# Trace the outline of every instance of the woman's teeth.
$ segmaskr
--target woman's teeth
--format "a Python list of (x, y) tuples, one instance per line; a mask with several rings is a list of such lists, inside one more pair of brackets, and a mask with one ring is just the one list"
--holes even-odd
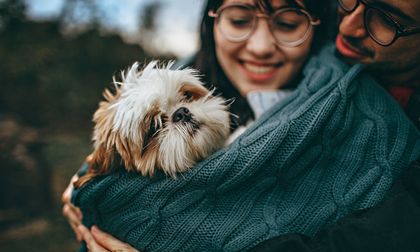
[(260, 66), (252, 64), (246, 63), (244, 63), (244, 67), (249, 71), (258, 74), (263, 74), (268, 73), (274, 70), (275, 68), (275, 67), (271, 65), (272, 66)]

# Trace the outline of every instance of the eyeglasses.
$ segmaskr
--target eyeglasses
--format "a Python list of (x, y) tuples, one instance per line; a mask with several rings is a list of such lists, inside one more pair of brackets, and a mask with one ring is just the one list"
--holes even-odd
[(312, 29), (312, 26), (321, 24), (319, 20), (314, 20), (308, 12), (302, 9), (286, 7), (278, 9), (271, 15), (267, 15), (260, 12), (256, 6), (236, 3), (234, 4), (228, 4), (219, 8), (216, 13), (212, 10), (209, 11), (208, 15), (215, 18), (217, 26), (223, 36), (228, 40), (234, 42), (241, 42), (250, 38), (257, 26), (259, 18), (267, 18), (270, 30), (277, 44), (290, 47), (300, 46), (309, 36)]
[(361, 3), (365, 5), (364, 16), (364, 26), (369, 35), (374, 41), (383, 46), (389, 46), (392, 44), (400, 37), (411, 35), (420, 32), (420, 27), (406, 27), (402, 25), (393, 17), (388, 13), (376, 7), (369, 4), (364, 0), (338, 0), (339, 5), (342, 9), (348, 13), (353, 12), (358, 6)]

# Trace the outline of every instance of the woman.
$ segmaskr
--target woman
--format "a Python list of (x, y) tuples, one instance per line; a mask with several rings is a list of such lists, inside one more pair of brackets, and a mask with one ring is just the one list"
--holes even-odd
[[(328, 6), (318, 4), (314, 1), (293, 1), (276, 0), (272, 1), (264, 0), (227, 0), (223, 1), (207, 1), (201, 27), (201, 37), (202, 45), (193, 62), (188, 63), (203, 73), (204, 83), (213, 85), (218, 93), (225, 98), (234, 100), (230, 108), (232, 113), (239, 117), (232, 117), (232, 129), (246, 124), (255, 117), (253, 112), (247, 100), (247, 96), (251, 91), (266, 90), (293, 89), (301, 77), (301, 70), (309, 56), (320, 48), (327, 36), (320, 36), (326, 33), (328, 25)], [(65, 215), (70, 221), (72, 227), (75, 231), (78, 239), (89, 237), (89, 233), (82, 227), (83, 232), (77, 231), (77, 226), (80, 222), (81, 216), (80, 211), (69, 204), (69, 195), (71, 190), (67, 189), (62, 200), (66, 203), (63, 209)], [(96, 246), (95, 242), (89, 239), (91, 243), (90, 248)]]
[[(315, 1), (248, 1), (237, 1), (227, 0), (225, 1), (208, 1), (205, 9), (201, 27), (201, 47), (192, 65), (204, 74), (204, 83), (214, 85), (223, 97), (227, 99), (235, 98), (234, 102), (231, 107), (231, 111), (239, 117), (236, 125), (243, 125), (254, 116), (246, 98), (250, 91), (261, 90), (272, 90), (293, 88), (301, 77), (301, 70), (308, 57), (319, 49), (326, 39), (326, 33), (328, 25), (328, 8), (324, 5), (317, 5)], [(246, 23), (242, 24), (234, 23), (233, 18), (244, 18), (233, 15), (246, 15)], [(268, 16), (258, 18), (263, 13)], [(276, 20), (278, 23), (273, 34)], [(297, 24), (300, 27), (289, 27)], [(255, 11), (260, 14), (254, 15)]]
[[(203, 44), (194, 65), (204, 73), (207, 79), (205, 83), (214, 83), (223, 96), (227, 98), (238, 97), (232, 107), (232, 112), (239, 114), (238, 126), (245, 124), (254, 116), (245, 98), (255, 91), (294, 88), (301, 78), (300, 71), (308, 58), (311, 51), (315, 51), (320, 44), (321, 33), (318, 31), (314, 32), (313, 25), (320, 29), (318, 17), (325, 17), (322, 7), (316, 5), (315, 1), (286, 1), (227, 1), (222, 2), (209, 1), (203, 20), (202, 31), (202, 38)], [(128, 245), (100, 232), (96, 228), (92, 228), (92, 235), (84, 226), (78, 226), (81, 216), (74, 211), (69, 211), (70, 206), (66, 203), (65, 210), (65, 215), (69, 217), (73, 227), (77, 227), (79, 231), (78, 237), (83, 237), (90, 249), (96, 251), (103, 251), (123, 249), (131, 249)], [(328, 218), (332, 218), (331, 213), (341, 216), (350, 210), (344, 209), (331, 211)], [(378, 201), (377, 197), (372, 197), (369, 204), (363, 203), (360, 207), (365, 207)], [(317, 230), (307, 230), (309, 234)], [(325, 20), (321, 20), (321, 24), (325, 25)], [(308, 177), (312, 175), (309, 170)], [(271, 159), (277, 159), (273, 155)], [(232, 154), (227, 152), (226, 156)]]

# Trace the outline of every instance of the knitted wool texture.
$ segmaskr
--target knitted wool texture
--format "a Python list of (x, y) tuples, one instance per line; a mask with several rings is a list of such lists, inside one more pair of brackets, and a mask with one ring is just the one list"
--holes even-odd
[(178, 175), (177, 179), (167, 178), (159, 172), (154, 178), (143, 177), (135, 173), (128, 173), (123, 170), (96, 179), (74, 192), (73, 200), (83, 211), (84, 223), (89, 226), (94, 224), (143, 251), (235, 251), (244, 250), (272, 237), (287, 233), (301, 233), (310, 235), (348, 213), (373, 206), (380, 201), (400, 172), (412, 161), (420, 156), (420, 135), (393, 99), (369, 77), (361, 72), (362, 67), (357, 65), (349, 68), (333, 56), (333, 48), (326, 48), (319, 56), (311, 58), (304, 70), (304, 79), (292, 95), (274, 106), (230, 146), (219, 151), (189, 171)]

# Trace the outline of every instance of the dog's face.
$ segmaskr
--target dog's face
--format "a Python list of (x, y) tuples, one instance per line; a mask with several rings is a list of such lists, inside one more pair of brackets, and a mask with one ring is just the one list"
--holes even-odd
[(162, 68), (156, 67), (156, 62), (152, 62), (146, 66), (143, 71), (138, 71), (138, 65), (134, 64), (126, 74), (122, 73), (122, 81), (116, 84), (116, 93), (112, 94), (107, 89), (104, 93), (106, 101), (101, 102), (99, 108), (94, 115), (95, 128), (93, 138), (95, 148), (89, 161), (99, 175), (105, 173), (115, 164), (122, 163), (127, 170), (135, 170), (144, 175), (153, 175), (156, 168), (161, 169), (168, 175), (172, 176), (191, 167), (198, 161), (206, 157), (216, 150), (222, 147), (229, 134), (229, 114), (226, 101), (219, 97), (213, 96), (211, 92), (205, 88), (199, 80), (195, 71), (191, 69), (179, 70), (169, 70), (170, 65)]

